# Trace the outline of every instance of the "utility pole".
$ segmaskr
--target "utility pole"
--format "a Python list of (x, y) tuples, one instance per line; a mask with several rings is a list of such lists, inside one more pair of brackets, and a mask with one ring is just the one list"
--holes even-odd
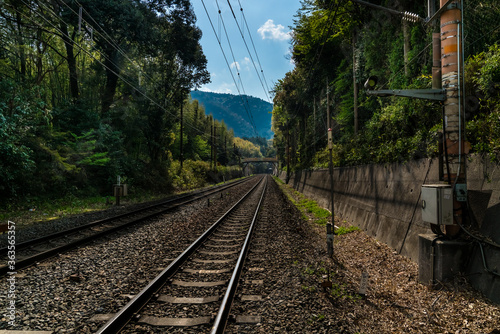
[(331, 223), (327, 223), (327, 246), (328, 254), (331, 258), (334, 253), (333, 245), (334, 239), (334, 191), (333, 168), (333, 162), (332, 158), (333, 142), (332, 125), (330, 111), (330, 103), (329, 96), (328, 79), (327, 81), (327, 115), (328, 137), (329, 161), (330, 184), (331, 200)]
[(463, 17), (462, 13), (463, 1), (459, 0), (452, 1), (440, 0), (440, 16), (442, 61), (441, 66), (442, 86), (445, 90), (446, 98), (444, 105), (444, 150), (447, 154), (447, 161), (443, 165), (444, 175), (452, 186), (454, 191), (454, 225), (446, 225), (446, 235), (454, 236), (459, 233), (463, 215), (461, 202), (467, 199), (465, 159), (466, 161), (466, 149), (464, 131), (463, 103), (462, 98), (463, 76)]
[(213, 124), (211, 119), (210, 121), (211, 130), (210, 141), (210, 146), (211, 150), (210, 157), (210, 168), (212, 171), (213, 165), (213, 145), (214, 147), (213, 140)]
[(289, 183), (290, 175), (290, 139), (289, 122), (287, 125), (287, 142), (286, 146), (287, 164), (286, 185), (287, 184)]
[(358, 122), (358, 106), (357, 102), (358, 98), (358, 86), (356, 74), (356, 69), (357, 65), (356, 58), (356, 47), (357, 38), (355, 30), (353, 33), (353, 73), (354, 101), (354, 133), (357, 134), (358, 132), (359, 127)]
[(217, 171), (217, 133), (216, 135), (217, 131), (216, 132), (217, 127), (215, 125), (215, 119), (214, 122), (214, 145), (213, 149), (214, 157), (214, 170)]
[(181, 104), (180, 113), (180, 165), (182, 171), (183, 165), (183, 104), (184, 104), (182, 100)]
[(314, 143), (316, 143), (316, 106), (315, 95), (313, 98), (313, 129)]

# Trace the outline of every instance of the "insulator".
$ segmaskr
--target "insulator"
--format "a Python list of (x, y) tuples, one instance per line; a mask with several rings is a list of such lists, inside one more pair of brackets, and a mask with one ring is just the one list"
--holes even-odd
[(420, 17), (416, 14), (409, 12), (405, 11), (404, 14), (403, 19), (407, 20), (407, 21), (415, 23), (418, 22), (419, 18)]

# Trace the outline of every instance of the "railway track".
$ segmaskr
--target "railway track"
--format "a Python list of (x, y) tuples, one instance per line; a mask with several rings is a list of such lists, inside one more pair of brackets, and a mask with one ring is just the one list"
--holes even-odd
[[(175, 328), (192, 327), (195, 331), (211, 329), (211, 333), (222, 333), (228, 320), (231, 307), (249, 249), (252, 236), (267, 187), (267, 178), (263, 177), (259, 182), (225, 213), (165, 269), (114, 315), (109, 315), (110, 320), (98, 330), (98, 334), (111, 333), (164, 332), (166, 327)], [(240, 318), (244, 321), (259, 320), (248, 316)]]
[[(129, 212), (108, 218), (99, 220), (76, 227), (17, 244), (15, 245), (16, 255), (16, 262), (15, 269), (19, 270), (67, 251), (89, 242), (117, 232), (178, 208), (182, 206), (213, 195), (245, 182), (249, 182), (249, 179), (242, 179), (220, 186), (190, 193), (180, 196)], [(8, 247), (0, 248), (3, 259), (2, 263), (7, 264)], [(10, 270), (8, 265), (2, 265), (0, 268), (0, 276), (6, 275)]]

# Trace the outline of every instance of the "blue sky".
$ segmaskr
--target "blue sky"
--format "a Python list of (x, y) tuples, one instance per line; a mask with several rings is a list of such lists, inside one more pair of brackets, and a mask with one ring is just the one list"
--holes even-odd
[[(300, 0), (230, 0), (235, 16), (244, 36), (251, 54), (248, 52), (229, 6), (227, 0), (203, 0), (220, 41), (230, 67), (229, 69), (224, 57), (201, 0), (193, 0), (192, 3), (197, 19), (196, 25), (202, 30), (203, 36), (200, 42), (208, 61), (207, 68), (211, 76), (211, 83), (202, 86), (199, 90), (223, 93), (251, 95), (272, 103), (272, 96), (267, 92), (267, 88), (271, 89), (277, 80), (283, 78), (286, 72), (291, 71), (294, 66), (287, 55), (290, 51), (290, 27), (293, 23), (294, 16), (300, 7)], [(244, 13), (258, 57), (254, 54), (254, 50), (240, 10), (240, 3)], [(260, 82), (261, 66), (267, 85)], [(232, 53), (224, 29), (224, 24), (232, 49)], [(230, 70), (233, 73), (237, 86), (231, 76)], [(239, 72), (242, 84), (241, 84), (237, 74)], [(218, 14), (219, 7), (222, 15)]]

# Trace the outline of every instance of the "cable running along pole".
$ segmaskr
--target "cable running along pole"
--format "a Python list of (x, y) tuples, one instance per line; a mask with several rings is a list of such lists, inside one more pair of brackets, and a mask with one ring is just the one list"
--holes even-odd
[(328, 84), (328, 78), (327, 81), (327, 114), (328, 136), (329, 160), (330, 185), (331, 199), (331, 223), (327, 223), (327, 245), (328, 255), (333, 258), (334, 251), (333, 247), (334, 237), (334, 191), (333, 168), (333, 163), (332, 154), (333, 146), (332, 125), (330, 113), (329, 89)]

